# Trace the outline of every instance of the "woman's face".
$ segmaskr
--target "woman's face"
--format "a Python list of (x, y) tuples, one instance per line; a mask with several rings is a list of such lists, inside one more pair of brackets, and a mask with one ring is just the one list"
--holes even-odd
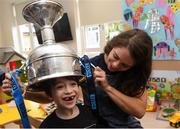
[(120, 48), (116, 47), (117, 48), (113, 48), (109, 54), (109, 56), (108, 54), (105, 58), (108, 69), (112, 72), (125, 71), (131, 68), (134, 64), (133, 58), (131, 56), (128, 49), (124, 47)]
[(79, 87), (76, 81), (72, 80), (68, 80), (65, 78), (58, 78), (55, 83), (55, 86), (53, 86), (52, 91), (52, 97), (57, 105), (62, 108), (65, 109), (72, 109), (74, 107), (79, 96)]

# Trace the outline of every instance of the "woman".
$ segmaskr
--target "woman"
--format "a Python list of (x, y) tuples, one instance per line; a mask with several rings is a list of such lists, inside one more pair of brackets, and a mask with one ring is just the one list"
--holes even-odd
[(151, 72), (152, 60), (152, 40), (150, 36), (145, 32), (138, 29), (134, 29), (121, 33), (108, 42), (104, 49), (104, 53), (101, 54), (91, 59), (91, 61), (96, 67), (94, 71), (94, 77), (97, 85), (98, 85), (96, 90), (97, 94), (100, 120), (107, 124), (106, 127), (111, 127), (132, 128), (140, 128), (142, 127), (139, 121), (135, 119), (135, 117), (140, 118), (144, 117), (146, 106), (146, 83), (149, 77)]

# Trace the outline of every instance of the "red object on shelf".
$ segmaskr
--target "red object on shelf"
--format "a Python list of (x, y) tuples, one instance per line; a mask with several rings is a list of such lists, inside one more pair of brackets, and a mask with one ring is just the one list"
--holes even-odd
[(12, 70), (16, 69), (16, 61), (11, 61), (10, 63), (9, 61), (10, 70)]
[(155, 104), (154, 103), (153, 112), (156, 112), (157, 110), (157, 105)]

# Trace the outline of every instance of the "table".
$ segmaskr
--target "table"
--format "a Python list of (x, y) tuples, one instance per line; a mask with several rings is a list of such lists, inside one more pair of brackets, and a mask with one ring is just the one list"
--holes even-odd
[[(2, 104), (1, 103), (0, 108), (2, 111), (0, 114), (0, 127), (4, 127), (4, 125), (5, 125), (12, 122), (16, 122), (20, 121), (20, 116), (18, 111), (16, 107), (17, 106), (11, 106), (12, 102), (10, 103)], [(34, 102), (29, 100), (25, 100), (26, 110), (27, 108), (28, 117), (30, 117), (30, 120), (43, 119), (44, 119), (48, 116), (47, 115), (46, 111), (41, 108), (41, 104), (39, 103)], [(20, 126), (22, 126), (21, 123)], [(30, 122), (31, 124), (31, 121)]]

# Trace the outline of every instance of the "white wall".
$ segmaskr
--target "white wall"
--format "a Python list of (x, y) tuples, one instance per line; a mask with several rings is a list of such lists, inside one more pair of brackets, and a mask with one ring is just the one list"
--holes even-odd
[(75, 6), (74, 8), (75, 4), (76, 1), (74, 0), (58, 0), (62, 5), (64, 9), (65, 12), (67, 12), (71, 28), (72, 35), (73, 37), (73, 41), (67, 41), (63, 43), (65, 43), (70, 47), (74, 49), (75, 50), (77, 50), (77, 45), (76, 30), (76, 26), (75, 22), (76, 24), (75, 17), (76, 14), (75, 13)]
[[(11, 30), (13, 26), (14, 22), (13, 17), (13, 13), (12, 8), (10, 3), (6, 1), (0, 1), (0, 47), (9, 46), (13, 46), (13, 41), (12, 30)], [(70, 23), (73, 39), (74, 40), (62, 42), (62, 43), (68, 44), (66, 45), (76, 50), (77, 49), (76, 36), (75, 29), (76, 31), (75, 23), (74, 6), (74, 4), (75, 0), (56, 0), (58, 1), (62, 4), (65, 11), (66, 12), (68, 13)], [(19, 11), (19, 15), (18, 13), (17, 16), (21, 15), (21, 17), (18, 17), (18, 22), (20, 23), (24, 23), (25, 22), (21, 14), (22, 14), (22, 8), (25, 7), (20, 5), (20, 4), (25, 5), (23, 1), (23, 3), (19, 3), (15, 6), (19, 6), (21, 7), (21, 9), (16, 11)], [(22, 20), (22, 22), (20, 21), (19, 20)]]
[[(0, 47), (2, 47), (2, 43), (1, 45), (2, 41), (2, 32), (1, 34), (2, 30), (1, 27), (2, 29), (1, 25), (2, 27), (1, 20), (0, 21)], [(1, 18), (1, 13), (0, 16)], [(0, 8), (1, 8), (1, 7), (0, 6)]]
[[(73, 0), (55, 0), (57, 1), (63, 6), (64, 10), (64, 12), (67, 12), (71, 28), (72, 36), (73, 36), (73, 40), (63, 42), (61, 43), (65, 43), (68, 46), (76, 50), (77, 48), (76, 38), (76, 34), (75, 29), (76, 31), (75, 22), (75, 18), (74, 7), (74, 3), (77, 1)], [(25, 2), (21, 3), (15, 4), (15, 6), (17, 13), (17, 23), (19, 24), (23, 24), (28, 22), (23, 18), (22, 13), (23, 7), (29, 2)]]
[[(75, 0), (55, 0), (58, 1), (63, 5), (64, 11), (68, 13), (73, 39), (72, 41), (66, 41), (62, 43), (64, 43), (68, 46), (76, 50), (77, 50), (77, 48), (81, 51), (80, 49), (82, 49), (80, 44), (84, 41), (81, 40), (80, 29), (80, 25), (84, 25), (93, 24), (103, 23), (115, 20), (119, 20), (121, 15), (120, 2), (122, 0), (79, 0), (78, 6)], [(14, 22), (12, 12), (11, 4), (10, 4), (4, 0), (0, 2), (0, 47), (5, 46), (13, 46), (13, 40), (11, 28), (12, 28)], [(18, 13), (17, 15), (18, 19), (17, 22), (21, 23), (21, 20), (23, 24), (25, 22), (21, 14), (22, 14), (22, 8), (23, 8), (25, 4), (17, 0), (15, 0), (19, 2), (14, 5), (22, 7), (19, 9), (17, 9)], [(27, 1), (33, 1), (31, 0), (24, 0)], [(79, 13), (79, 19), (77, 18)]]
[(1, 10), (2, 6), (2, 4), (0, 4), (0, 47), (2, 47), (3, 46), (2, 41), (2, 23), (3, 19), (2, 21), (3, 14)]
[(11, 4), (9, 4), (9, 3), (5, 1), (1, 1), (0, 4), (0, 47), (9, 46), (13, 46), (12, 30), (13, 22), (12, 23), (13, 19), (13, 16), (12, 11)]
[(104, 23), (120, 19), (122, 14), (121, 7), (121, 0), (79, 0), (79, 4), (80, 16), (81, 25), (90, 25), (95, 24)]

